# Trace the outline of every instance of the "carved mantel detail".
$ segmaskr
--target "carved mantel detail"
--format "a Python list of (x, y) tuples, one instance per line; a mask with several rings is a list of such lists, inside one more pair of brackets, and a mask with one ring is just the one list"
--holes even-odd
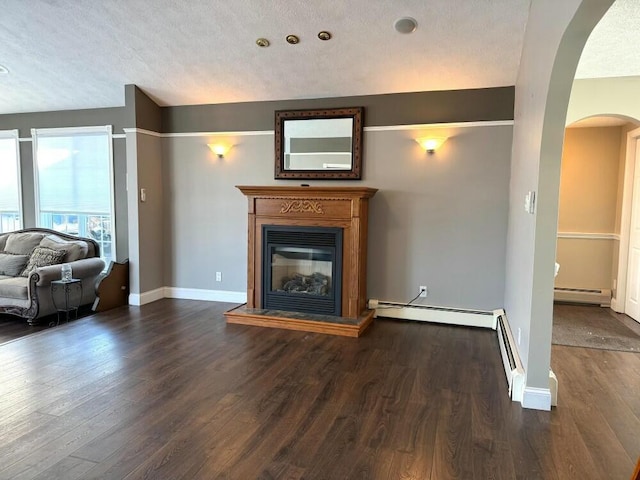
[(295, 213), (314, 213), (322, 215), (324, 211), (320, 202), (311, 200), (291, 200), (282, 202), (280, 213), (285, 214), (290, 212)]

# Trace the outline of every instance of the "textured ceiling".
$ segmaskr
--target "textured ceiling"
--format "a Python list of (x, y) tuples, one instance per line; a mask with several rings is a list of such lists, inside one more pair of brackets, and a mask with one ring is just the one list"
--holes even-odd
[[(124, 84), (136, 84), (161, 105), (177, 105), (324, 97), (502, 86), (515, 84), (530, 0), (314, 0), (191, 0), (187, 2), (172, 0), (3, 0), (0, 18), (0, 62), (10, 73), (0, 76), (0, 114), (25, 112), (120, 106), (124, 104)], [(399, 34), (392, 28), (396, 19), (407, 15), (416, 19), (419, 25), (413, 34)], [(626, 20), (636, 16), (639, 0), (618, 0), (617, 8)], [(583, 76), (592, 76), (593, 64), (601, 65), (600, 61), (590, 59), (588, 47), (580, 70)], [(320, 30), (329, 30), (334, 38), (326, 43), (315, 37)], [(254, 44), (258, 36), (270, 39), (271, 47), (261, 49)], [(288, 45), (284, 39), (287, 34), (297, 34), (301, 40), (298, 45)], [(604, 56), (613, 59), (609, 46)]]
[[(9, 75), (0, 75), (0, 113), (120, 106), (124, 104), (124, 84), (136, 84), (162, 105), (174, 105), (326, 97), (399, 92), (503, 86), (515, 83), (530, 0), (208, 0), (177, 1), (173, 0), (3, 0), (0, 18), (0, 63), (9, 69)], [(397, 34), (392, 25), (401, 16), (411, 16), (419, 22), (415, 33)], [(333, 39), (324, 43), (315, 36), (323, 29), (332, 32)], [(259, 36), (270, 40), (272, 46), (260, 49), (254, 43)], [(287, 34), (299, 35), (299, 45), (288, 45), (284, 39)]]
[(640, 76), (640, 0), (616, 0), (609, 10), (594, 29), (586, 44), (576, 72), (576, 78), (596, 78), (607, 77)]

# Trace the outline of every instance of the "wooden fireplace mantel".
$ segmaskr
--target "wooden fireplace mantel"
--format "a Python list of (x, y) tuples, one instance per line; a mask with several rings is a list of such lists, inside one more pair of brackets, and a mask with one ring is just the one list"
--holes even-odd
[(366, 309), (366, 270), (368, 214), (368, 201), (378, 190), (366, 187), (300, 186), (236, 186), (248, 199), (248, 242), (247, 309), (260, 309), (262, 294), (262, 226), (267, 225), (281, 225), (335, 227), (342, 228), (343, 234), (342, 269), (342, 317), (356, 320), (365, 316), (370, 322), (373, 312)]

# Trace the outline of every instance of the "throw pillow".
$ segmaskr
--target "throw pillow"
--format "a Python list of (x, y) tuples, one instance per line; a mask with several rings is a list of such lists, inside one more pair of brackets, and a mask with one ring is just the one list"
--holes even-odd
[(40, 241), (40, 246), (56, 250), (65, 250), (67, 253), (63, 261), (66, 262), (72, 262), (77, 260), (87, 258), (88, 247), (87, 242), (80, 240), (66, 240), (54, 235), (48, 235)]
[(20, 275), (27, 278), (32, 272), (41, 267), (63, 263), (62, 262), (66, 254), (66, 250), (54, 250), (49, 248), (38, 246), (33, 251), (26, 266)]
[(2, 252), (0, 252), (0, 275), (13, 276), (19, 276), (23, 270), (29, 258), (29, 255), (18, 255)]
[(6, 253), (30, 255), (36, 246), (38, 246), (45, 234), (34, 232), (24, 232), (22, 233), (12, 233), (8, 236), (4, 250)]

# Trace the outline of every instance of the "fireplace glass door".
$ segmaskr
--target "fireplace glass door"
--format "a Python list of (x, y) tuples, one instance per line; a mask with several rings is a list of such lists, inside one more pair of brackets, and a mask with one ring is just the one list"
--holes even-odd
[(334, 249), (325, 247), (321, 248), (282, 246), (271, 246), (271, 290), (288, 293), (327, 296), (331, 295), (333, 269)]
[(263, 257), (263, 304), (265, 308), (321, 314), (340, 315), (340, 302), (341, 242), (342, 230), (334, 228), (279, 226), (265, 226), (265, 249)]

